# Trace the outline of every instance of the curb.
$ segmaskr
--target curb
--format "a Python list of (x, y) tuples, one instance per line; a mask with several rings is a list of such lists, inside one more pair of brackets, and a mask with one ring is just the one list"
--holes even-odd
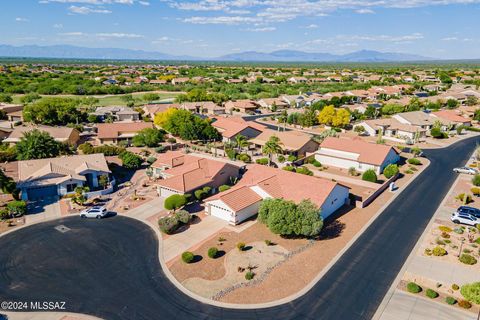
[[(388, 290), (373, 317), (372, 316), (372, 320), (379, 320), (383, 314), (386, 308), (394, 294), (399, 283), (405, 273), (407, 268), (416, 254), (424, 239), (426, 235), (426, 231), (429, 230), (435, 221), (437, 214), (438, 210), (443, 207), (447, 200), (449, 196), (453, 191), (457, 185), (459, 181), (462, 176), (458, 175), (454, 182), (437, 208), (435, 212), (430, 220), (427, 225), (424, 231), (420, 237), (400, 270), (397, 276)], [(467, 161), (467, 163), (470, 162), (471, 155)]]

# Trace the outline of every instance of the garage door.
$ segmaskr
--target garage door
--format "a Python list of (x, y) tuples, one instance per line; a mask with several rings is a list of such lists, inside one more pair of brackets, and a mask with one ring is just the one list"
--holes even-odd
[(28, 189), (27, 193), (28, 195), (28, 199), (31, 200), (38, 200), (38, 199), (51, 197), (57, 195), (57, 186), (55, 185), (51, 185), (49, 186), (45, 186), (33, 188)]
[(210, 208), (210, 213), (211, 215), (221, 219), (229, 222), (232, 221), (233, 221), (232, 212), (228, 210), (225, 210), (221, 208), (211, 205)]
[(169, 196), (174, 194), (178, 194), (178, 192), (177, 192), (163, 188), (160, 188), (160, 197), (169, 197)]

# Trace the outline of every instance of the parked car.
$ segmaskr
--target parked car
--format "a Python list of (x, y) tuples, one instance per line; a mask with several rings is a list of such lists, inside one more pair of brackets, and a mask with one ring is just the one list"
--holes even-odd
[(457, 173), (462, 173), (469, 174), (473, 175), (478, 174), (478, 170), (474, 169), (475, 168), (463, 167), (457, 167), (459, 168), (454, 168), (453, 171)]
[(474, 208), (475, 207), (464, 206), (460, 206), (457, 210), (456, 212), (460, 214), (472, 215), (473, 216), (477, 218), (480, 218), (480, 209)]
[(454, 212), (451, 217), (451, 221), (457, 224), (464, 224), (472, 226), (476, 226), (480, 222), (477, 218), (473, 216), (468, 214), (465, 214)]
[(107, 212), (106, 207), (102, 206), (103, 207), (97, 206), (95, 206), (84, 210), (80, 213), (80, 217), (83, 218), (95, 218), (100, 219), (106, 216)]

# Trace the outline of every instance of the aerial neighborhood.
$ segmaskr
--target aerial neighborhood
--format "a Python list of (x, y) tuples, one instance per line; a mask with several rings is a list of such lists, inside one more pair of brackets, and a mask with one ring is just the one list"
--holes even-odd
[[(144, 237), (134, 238), (140, 220), (159, 247), (159, 259), (169, 280), (193, 297), (212, 304), (268, 304), (297, 295), (344, 254), (350, 257), (358, 237), (368, 234), (382, 243), (371, 245), (401, 251), (402, 258), (411, 254), (415, 263), (397, 276), (395, 294), (415, 298), (425, 294), (448, 311), (469, 314), (478, 313), (480, 299), (467, 292), (479, 273), (480, 197), (480, 150), (475, 148), (480, 126), (480, 72), (478, 68), (439, 68), (428, 65), (363, 67), (359, 66), (272, 66), (133, 63), (63, 63), (59, 61), (3, 63), (0, 67), (0, 187), (0, 234), (13, 235), (19, 230), (59, 219), (60, 231), (68, 235), (80, 223), (95, 230), (81, 241), (92, 241), (99, 229), (141, 245)], [(379, 236), (397, 227), (399, 236), (408, 220), (415, 221), (415, 237), (399, 238)], [(114, 224), (131, 225), (132, 236), (115, 231)], [(432, 264), (432, 273), (417, 266)], [(385, 312), (397, 301), (393, 297)], [(428, 224), (434, 212), (437, 218)]]

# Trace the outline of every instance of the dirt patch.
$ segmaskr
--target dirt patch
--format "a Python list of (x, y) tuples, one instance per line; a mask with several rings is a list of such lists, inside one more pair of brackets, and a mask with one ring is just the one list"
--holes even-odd
[(25, 223), (25, 218), (23, 217), (19, 218), (17, 218), (10, 220), (4, 220), (0, 221), (0, 234), (6, 232), (24, 225)]

